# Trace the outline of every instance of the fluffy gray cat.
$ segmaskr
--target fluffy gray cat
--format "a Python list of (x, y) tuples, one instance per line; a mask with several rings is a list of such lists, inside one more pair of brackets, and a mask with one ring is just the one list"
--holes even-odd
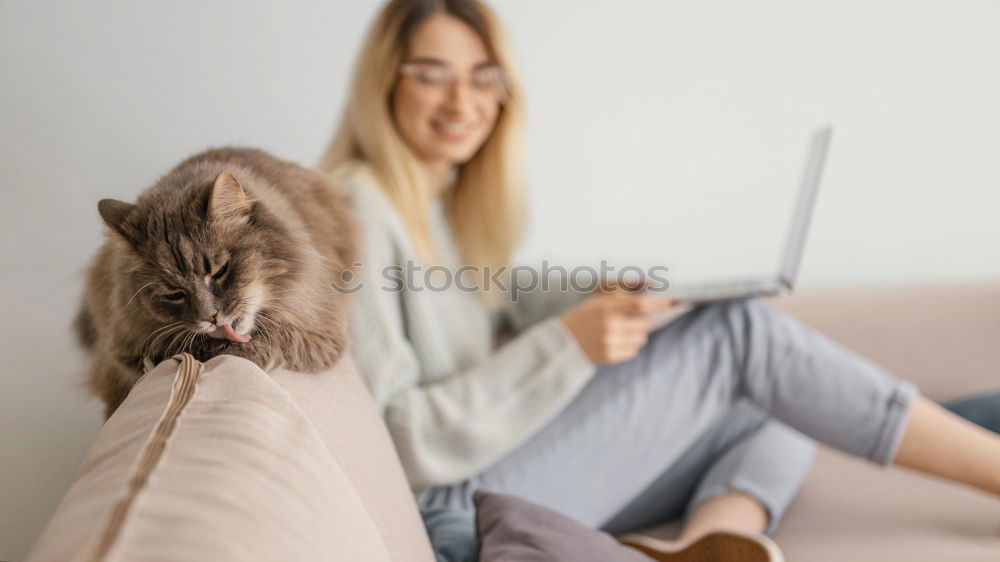
[(207, 151), (185, 160), (131, 203), (108, 199), (100, 201), (98, 209), (109, 233), (90, 268), (82, 306), (76, 322), (78, 336), (93, 356), (88, 378), (89, 388), (104, 401), (108, 417), (119, 406), (145, 367), (186, 351), (202, 361), (223, 353), (247, 358), (263, 368), (284, 367), (301, 372), (317, 372), (333, 366), (346, 347), (347, 295), (334, 287), (357, 260), (357, 229), (347, 191), (323, 174), (251, 149), (226, 148)]

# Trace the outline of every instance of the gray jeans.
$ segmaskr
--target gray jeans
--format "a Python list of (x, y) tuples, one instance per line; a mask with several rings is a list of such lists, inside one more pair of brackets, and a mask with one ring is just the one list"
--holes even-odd
[(424, 498), (423, 506), (472, 510), (472, 493), (478, 488), (519, 496), (563, 513), (586, 525), (615, 533), (632, 531), (689, 513), (708, 498), (733, 489), (745, 492), (759, 500), (770, 513), (768, 532), (773, 532), (813, 462), (815, 439), (885, 466), (894, 456), (916, 388), (764, 303), (751, 298), (698, 307), (653, 333), (638, 355), (627, 362), (603, 366), (572, 402), (528, 441), (489, 468), (461, 482), (433, 488)]

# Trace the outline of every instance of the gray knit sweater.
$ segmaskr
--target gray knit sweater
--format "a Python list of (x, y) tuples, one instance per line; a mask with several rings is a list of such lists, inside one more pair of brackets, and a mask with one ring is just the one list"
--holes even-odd
[[(595, 368), (556, 315), (586, 296), (585, 292), (532, 291), (492, 312), (477, 295), (453, 287), (444, 291), (408, 289), (390, 290), (409, 263), (421, 264), (399, 214), (378, 188), (368, 168), (357, 165), (347, 179), (365, 235), (365, 256), (360, 278), (363, 287), (355, 294), (350, 325), (352, 353), (383, 415), (414, 493), (418, 496), (432, 486), (459, 481), (482, 470), (528, 439), (564, 408), (594, 374)], [(436, 245), (445, 263), (453, 269), (460, 262), (439, 205), (431, 216)], [(495, 344), (499, 332), (506, 327), (516, 335), (498, 348)], [(414, 277), (423, 283), (423, 272)]]

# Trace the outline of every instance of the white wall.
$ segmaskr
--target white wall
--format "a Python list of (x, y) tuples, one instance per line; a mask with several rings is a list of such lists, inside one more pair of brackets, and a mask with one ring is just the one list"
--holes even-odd
[[(829, 121), (837, 128), (802, 276), (805, 285), (911, 283), (997, 278), (1000, 226), (994, 217), (1000, 205), (1000, 4), (991, 0), (681, 1), (496, 0), (523, 60), (529, 96), (534, 224), (521, 261), (549, 258), (564, 263), (667, 264), (679, 278), (765, 271), (776, 261), (811, 127)], [(95, 201), (104, 196), (132, 197), (185, 155), (219, 143), (253, 144), (307, 164), (318, 159), (339, 113), (350, 63), (374, 2), (67, 2), (58, 10), (31, 0), (7, 0), (0, 5), (0, 324), (2, 387), (0, 409), (0, 560), (19, 560), (62, 494), (100, 423), (99, 407), (79, 390), (80, 358), (67, 329), (81, 288), (81, 270), (100, 240)]]
[[(526, 253), (534, 257), (553, 251), (589, 261), (596, 256), (626, 256), (640, 262), (660, 259), (680, 278), (770, 269), (779, 254), (811, 127), (831, 121), (837, 128), (801, 278), (805, 284), (921, 282), (995, 276), (1000, 272), (1000, 225), (995, 219), (1000, 200), (1000, 10), (998, 2), (886, 2), (608, 2), (548, 1), (542, 15), (521, 1), (505, 10), (526, 62), (530, 92), (536, 228)], [(544, 228), (557, 219), (560, 228)]]

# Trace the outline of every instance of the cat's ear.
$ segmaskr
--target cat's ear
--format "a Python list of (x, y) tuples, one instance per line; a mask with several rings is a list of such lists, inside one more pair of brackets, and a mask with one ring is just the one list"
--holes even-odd
[(208, 217), (214, 220), (246, 222), (252, 210), (251, 200), (247, 196), (237, 178), (230, 171), (223, 171), (216, 178), (212, 188), (208, 206)]
[(99, 213), (106, 225), (128, 240), (134, 240), (135, 234), (126, 224), (126, 219), (131, 212), (135, 209), (136, 205), (113, 199), (104, 199), (98, 202)]

